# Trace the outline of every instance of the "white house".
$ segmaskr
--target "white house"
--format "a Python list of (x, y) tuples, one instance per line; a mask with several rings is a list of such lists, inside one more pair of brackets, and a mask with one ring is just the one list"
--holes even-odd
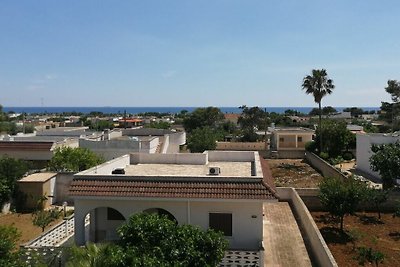
[[(263, 203), (267, 201), (277, 201), (276, 191), (270, 187), (267, 182), (270, 178), (267, 173), (263, 173), (258, 153), (247, 151), (210, 151), (199, 154), (148, 154), (140, 153), (125, 155), (75, 175), (70, 187), (70, 194), (75, 204), (75, 243), (81, 245), (88, 241), (98, 242), (105, 240), (112, 240), (117, 238), (116, 227), (122, 224), (130, 215), (140, 212), (146, 212), (164, 214), (174, 220), (179, 224), (191, 224), (199, 226), (203, 229), (211, 228), (221, 230), (229, 241), (230, 249), (258, 250), (263, 239)], [(90, 214), (90, 226), (85, 228), (85, 217)]]
[(356, 159), (357, 169), (368, 174), (373, 176), (377, 178), (380, 178), (379, 174), (371, 169), (369, 160), (372, 155), (371, 146), (375, 144), (379, 145), (380, 144), (384, 144), (395, 143), (396, 141), (400, 141), (400, 136), (397, 134), (389, 134), (376, 133), (372, 134), (357, 134), (356, 139)]

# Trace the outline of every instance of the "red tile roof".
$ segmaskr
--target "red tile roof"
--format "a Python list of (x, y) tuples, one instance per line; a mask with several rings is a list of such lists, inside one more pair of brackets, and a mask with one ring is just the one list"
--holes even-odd
[(276, 194), (261, 179), (251, 178), (245, 180), (235, 181), (232, 179), (210, 179), (199, 177), (198, 180), (181, 178), (173, 179), (160, 177), (156, 179), (149, 179), (145, 177), (125, 177), (75, 177), (70, 187), (70, 196), (77, 196), (114, 197), (137, 197), (160, 198), (180, 198), (213, 199), (247, 199), (262, 200), (277, 199)]
[(50, 151), (52, 147), (54, 142), (38, 142), (18, 141), (0, 141), (0, 151), (10, 151), (14, 150), (21, 151)]

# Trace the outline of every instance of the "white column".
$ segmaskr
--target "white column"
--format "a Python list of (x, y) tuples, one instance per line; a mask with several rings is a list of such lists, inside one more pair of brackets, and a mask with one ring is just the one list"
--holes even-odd
[(79, 246), (85, 245), (85, 224), (84, 220), (85, 218), (85, 214), (81, 214), (80, 212), (75, 209), (74, 222), (74, 229), (75, 243), (78, 247)]
[(298, 136), (296, 133), (295, 138), (295, 147), (298, 148)]

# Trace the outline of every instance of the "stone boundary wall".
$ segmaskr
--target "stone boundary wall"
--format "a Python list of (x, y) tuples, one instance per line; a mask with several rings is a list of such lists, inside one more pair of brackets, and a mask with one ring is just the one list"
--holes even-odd
[(216, 150), (229, 150), (246, 151), (253, 150), (257, 151), (261, 150), (265, 150), (265, 142), (217, 142), (217, 145)]
[(338, 170), (327, 162), (315, 154), (310, 152), (306, 151), (305, 156), (305, 158), (311, 166), (320, 171), (324, 177), (333, 177), (344, 180), (347, 179), (345, 175)]
[(313, 259), (319, 266), (328, 267), (336, 267), (338, 266), (319, 230), (306, 206), (294, 188), (277, 187), (277, 192), (281, 200), (290, 202), (293, 211), (296, 215), (299, 225), (302, 229), (305, 234), (303, 237), (311, 254)]
[[(318, 188), (295, 188), (296, 191), (303, 201), (309, 210), (314, 211), (322, 211), (324, 210), (318, 196), (319, 190)], [(381, 211), (386, 212), (392, 212), (396, 209), (399, 204), (400, 198), (400, 192), (396, 191), (393, 191), (389, 193), (388, 199), (385, 203), (381, 205)], [(364, 205), (360, 205), (358, 209), (360, 211), (372, 211), (372, 212), (376, 211), (374, 207), (368, 204)]]

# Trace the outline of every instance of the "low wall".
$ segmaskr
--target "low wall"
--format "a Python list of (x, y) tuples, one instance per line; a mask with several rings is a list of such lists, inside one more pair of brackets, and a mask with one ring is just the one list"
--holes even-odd
[(169, 144), (170, 139), (170, 136), (169, 135), (165, 135), (163, 140), (161, 150), (161, 154), (166, 154), (170, 143)]
[(246, 151), (253, 150), (257, 151), (261, 150), (265, 150), (265, 142), (217, 142), (216, 150), (229, 150)]
[(296, 215), (299, 225), (302, 229), (305, 234), (303, 237), (312, 256), (314, 261), (320, 266), (327, 267), (336, 267), (338, 266), (335, 260), (322, 236), (310, 213), (300, 197), (296, 191), (292, 188), (277, 187), (277, 192), (281, 200), (290, 202), (292, 209)]
[(306, 151), (305, 156), (305, 158), (311, 166), (320, 171), (324, 177), (332, 177), (340, 179), (347, 179), (345, 175), (341, 173), (341, 172), (324, 160), (316, 155), (316, 154)]
[[(128, 165), (130, 164), (130, 155), (128, 154), (106, 162), (100, 165), (93, 167), (89, 169), (76, 174), (77, 175), (110, 175), (113, 170), (117, 168), (124, 168)], [(144, 155), (148, 155), (150, 154), (146, 154)]]
[[(319, 188), (295, 188), (296, 191), (303, 201), (309, 210), (314, 211), (320, 211), (324, 210), (324, 209), (320, 201), (318, 196), (319, 192)], [(400, 200), (400, 192), (396, 191), (393, 191), (389, 193), (387, 201), (381, 205), (381, 211), (386, 212), (391, 212), (395, 211)], [(359, 211), (376, 211), (374, 206), (368, 203), (361, 205), (358, 208)]]
[(132, 153), (130, 156), (130, 164), (146, 163), (149, 164), (184, 164), (203, 165), (207, 164), (208, 160), (208, 155), (206, 154), (193, 153), (189, 154), (190, 153), (176, 154), (157, 154), (159, 153), (154, 154)]
[(224, 161), (231, 162), (247, 162), (254, 161), (255, 159), (255, 152), (253, 151), (207, 151), (208, 155), (208, 160), (211, 162), (215, 161), (219, 161), (224, 162)]
[(278, 150), (278, 158), (283, 159), (301, 159), (305, 158), (305, 151), (303, 150)]

